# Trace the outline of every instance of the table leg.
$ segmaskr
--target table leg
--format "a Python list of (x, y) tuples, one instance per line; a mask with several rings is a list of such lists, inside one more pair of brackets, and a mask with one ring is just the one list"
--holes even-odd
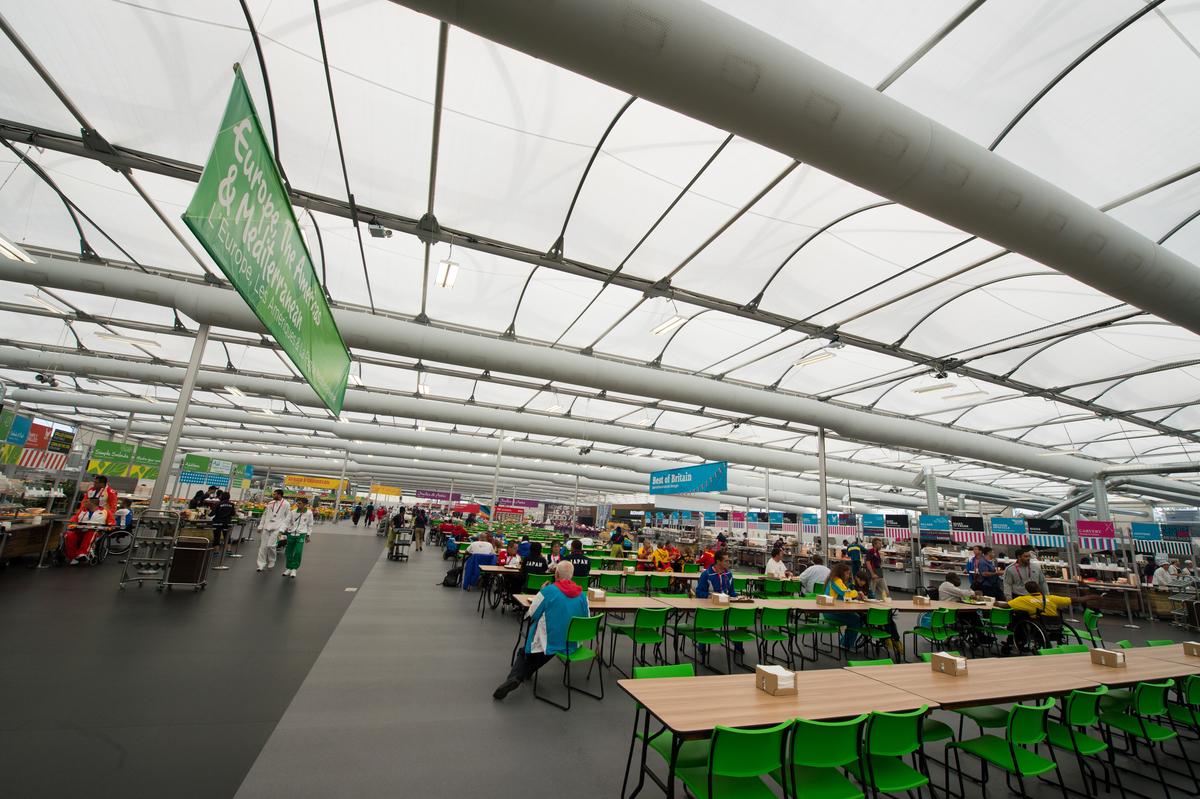
[(1134, 622), (1129, 595), (1130, 591), (1122, 591), (1127, 613), (1128, 623), (1124, 627), (1132, 629), (1141, 629)]
[(674, 799), (675, 793), (675, 777), (679, 751), (682, 744), (681, 736), (675, 734), (672, 738), (672, 745), (667, 780), (666, 794), (669, 799)]
[(40, 569), (49, 568), (49, 565), (44, 563), (52, 530), (52, 524), (47, 524), (42, 548), (40, 553), (38, 562), (35, 568)]

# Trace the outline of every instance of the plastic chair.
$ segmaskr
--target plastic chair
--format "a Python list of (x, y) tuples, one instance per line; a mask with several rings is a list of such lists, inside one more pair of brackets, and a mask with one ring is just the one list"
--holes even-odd
[(649, 592), (664, 591), (670, 588), (670, 579), (667, 575), (653, 574), (649, 577), (648, 586)]
[[(538, 693), (538, 676), (541, 670), (534, 671), (534, 696), (565, 711), (570, 711), (572, 692), (579, 692), (598, 700), (602, 700), (604, 696), (603, 669), (597, 670), (600, 692), (596, 694), (573, 686), (571, 682), (571, 667), (572, 663), (589, 662), (589, 668), (585, 680), (590, 680), (590, 675), (599, 657), (598, 653), (602, 645), (600, 638), (600, 624), (604, 615), (571, 618), (566, 637), (569, 651), (565, 653), (557, 653), (556, 657), (564, 666), (563, 682), (567, 690), (567, 703), (563, 705)], [(595, 642), (595, 648), (579, 645), (586, 642)]]
[(786, 795), (798, 799), (862, 799), (863, 793), (841, 770), (860, 760), (862, 747), (862, 728), (868, 717), (862, 714), (856, 718), (834, 722), (823, 722), (798, 719), (793, 723), (792, 743), (789, 749), (785, 767), (770, 774)]
[(759, 642), (759, 662), (766, 662), (771, 654), (780, 644), (784, 644), (788, 668), (794, 670), (794, 659), (791, 643), (792, 637), (789, 616), (789, 611), (785, 608), (763, 608), (759, 616), (758, 638)]
[(929, 626), (918, 625), (906, 633), (913, 636), (913, 653), (917, 655), (917, 642), (918, 638), (926, 640), (932, 650), (946, 648), (941, 645), (954, 638), (954, 632), (948, 628), (948, 615), (953, 612), (948, 609), (938, 609), (931, 612)]
[(635, 592), (645, 595), (649, 593), (650, 574), (645, 572), (639, 572), (625, 575), (625, 581), (624, 590), (631, 593)]
[(869, 608), (866, 615), (865, 625), (859, 632), (864, 641), (874, 649), (876, 655), (892, 638), (892, 633), (890, 628), (891, 612), (886, 608)]
[(618, 574), (601, 574), (599, 577), (598, 587), (608, 592), (619, 592), (621, 588), (622, 575)]
[(1122, 639), (1124, 640), (1117, 641), (1115, 645), (1121, 649), (1131, 649), (1133, 646), (1130, 640), (1126, 639)]
[(726, 615), (726, 625), (724, 635), (726, 646), (728, 670), (732, 674), (733, 659), (731, 650), (738, 644), (744, 645), (752, 641), (757, 643), (756, 629), (757, 619), (757, 607), (730, 607)]
[[(1044, 757), (1030, 749), (1044, 742), (1047, 737), (1047, 719), (1049, 711), (1056, 704), (1052, 698), (1040, 705), (1014, 705), (1009, 712), (1005, 725), (1005, 738), (987, 734), (976, 738), (948, 743), (946, 747), (948, 752), (952, 750), (955, 756), (955, 770), (959, 775), (959, 796), (965, 795), (961, 767), (960, 753), (971, 755), (981, 760), (981, 779), (985, 792), (988, 778), (988, 764), (1005, 772), (1007, 781), (1016, 778), (1022, 796), (1028, 796), (1025, 784), (1025, 777), (1037, 777), (1052, 771), (1056, 772), (1059, 787), (1066, 796), (1065, 784), (1055, 758), (1053, 748), (1049, 748), (1050, 758)], [(949, 795), (950, 770), (946, 770), (945, 793)]]
[(1012, 611), (1007, 608), (999, 608), (993, 607), (988, 611), (982, 627), (985, 634), (991, 638), (994, 647), (997, 651), (1008, 643), (1009, 639), (1014, 635), (1010, 627), (1012, 620)]
[(826, 585), (824, 582), (814, 582), (809, 596), (823, 595), (825, 593)]
[(749, 595), (749, 578), (745, 577), (732, 577), (732, 589), (735, 594), (740, 595)]
[(1073, 636), (1080, 644), (1088, 644), (1094, 647), (1103, 648), (1104, 644), (1103, 639), (1099, 631), (1099, 621), (1103, 615), (1090, 609), (1085, 609), (1082, 618), (1084, 629), (1080, 630), (1064, 622), (1064, 631)]
[[(928, 653), (920, 653), (920, 657), (923, 662), (929, 663), (931, 660), (934, 653), (930, 652)], [(961, 651), (955, 650), (951, 650), (946, 653), (955, 657), (962, 657)]]
[(638, 662), (638, 649), (641, 648), (641, 663), (646, 664), (645, 649), (647, 644), (652, 645), (658, 661), (662, 660), (661, 647), (665, 640), (664, 631), (667, 620), (668, 608), (641, 608), (636, 611), (633, 623), (623, 623), (609, 622), (607, 626), (611, 636), (609, 663), (620, 670), (615, 661), (615, 649), (618, 636), (628, 637), (631, 641), (631, 674)]
[(698, 563), (684, 563), (682, 568), (683, 573), (699, 573), (701, 569)]
[[(848, 769), (877, 796), (881, 793), (894, 794), (916, 790), (931, 783), (923, 750), (923, 721), (928, 709), (923, 706), (917, 710), (895, 713), (874, 711), (867, 721), (864, 733), (863, 755), (859, 761), (848, 765)], [(903, 758), (910, 755), (915, 757), (918, 767), (913, 767), (904, 762)]]
[(1194, 736), (1200, 736), (1200, 676), (1190, 675), (1185, 680), (1179, 692), (1181, 702), (1168, 702), (1167, 709), (1169, 717), (1175, 724), (1190, 729)]
[(552, 575), (548, 574), (537, 574), (531, 573), (526, 575), (525, 593), (537, 593), (543, 587), (552, 581)]
[(707, 765), (676, 769), (678, 776), (693, 796), (714, 799), (725, 797), (774, 799), (775, 794), (761, 778), (783, 769), (784, 744), (793, 723), (787, 722), (775, 726), (758, 729), (741, 729), (715, 726), (709, 749)]
[(853, 668), (858, 667), (890, 666), (896, 664), (889, 657), (884, 659), (864, 660), (851, 660), (847, 661), (847, 667)]
[[(1062, 721), (1047, 721), (1048, 745), (1072, 754), (1075, 758), (1081, 775), (1091, 782), (1091, 795), (1098, 795), (1098, 781), (1095, 773), (1089, 764), (1089, 760), (1107, 754), (1108, 763), (1100, 762), (1104, 775), (1106, 793), (1110, 787), (1109, 765), (1115, 762), (1111, 748), (1106, 741), (1087, 734), (1087, 730), (1099, 725), (1101, 701), (1108, 692), (1107, 686), (1100, 686), (1095, 691), (1074, 690), (1064, 699)], [(1112, 772), (1123, 795), (1124, 789), (1120, 781), (1119, 771), (1114, 767)]]
[[(1120, 731), (1130, 744), (1142, 744), (1149, 752), (1160, 782), (1167, 793), (1180, 790), (1177, 786), (1172, 786), (1165, 777), (1165, 772), (1190, 777), (1193, 793), (1200, 793), (1200, 786), (1188, 755), (1176, 730), (1154, 721), (1168, 716), (1166, 699), (1167, 691), (1175, 685), (1174, 679), (1161, 682), (1141, 682), (1135, 687), (1128, 707), (1124, 711), (1103, 709), (1099, 718), (1108, 729)], [(1172, 739), (1179, 745), (1179, 757), (1187, 768), (1187, 775), (1162, 764), (1157, 751)]]
[[(715, 646), (723, 646), (725, 642), (723, 631), (725, 626), (726, 608), (697, 608), (692, 623), (677, 628), (677, 636), (692, 640), (693, 646), (693, 662), (699, 665), (702, 651), (700, 647)], [(707, 651), (704, 649), (704, 660), (707, 661)]]
[(1172, 646), (1176, 644), (1175, 640), (1161, 639), (1149, 640), (1145, 642), (1145, 647), (1153, 647)]
[(777, 579), (765, 578), (763, 581), (762, 596), (769, 598), (780, 598), (792, 595), (790, 591), (785, 590), (783, 581)]
[[(658, 753), (665, 762), (669, 762), (674, 742), (673, 733), (664, 726), (654, 733), (650, 731), (650, 716), (640, 704), (636, 704), (634, 725), (621, 793), (624, 799), (636, 742), (645, 738), (648, 748)], [(677, 768), (700, 767), (705, 765), (708, 757), (709, 741), (701, 739), (683, 740), (676, 755)], [(696, 676), (692, 664), (673, 664), (675, 665), (633, 667), (633, 679), (652, 679)], [(645, 751), (640, 764), (639, 780), (634, 790), (635, 795), (643, 788), (645, 777)]]
[(590, 578), (586, 576), (573, 576), (572, 581), (574, 582), (586, 591), (589, 586)]
[[(822, 652), (832, 654), (835, 650), (833, 640), (840, 632), (840, 627), (825, 620), (815, 615), (811, 617), (806, 614), (801, 614), (791, 628), (793, 648), (800, 661), (800, 665), (803, 670), (805, 662), (816, 662)], [(805, 656), (801, 643), (802, 639), (811, 635), (811, 656)], [(822, 649), (820, 643), (821, 635), (830, 637), (830, 642), (827, 648)]]

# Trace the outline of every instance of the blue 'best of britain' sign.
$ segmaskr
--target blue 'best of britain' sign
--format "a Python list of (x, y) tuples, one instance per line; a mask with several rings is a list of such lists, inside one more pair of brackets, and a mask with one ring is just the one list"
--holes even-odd
[(727, 478), (728, 466), (727, 462), (713, 462), (683, 468), (652, 472), (650, 476), (649, 494), (673, 494), (723, 491), (727, 490)]

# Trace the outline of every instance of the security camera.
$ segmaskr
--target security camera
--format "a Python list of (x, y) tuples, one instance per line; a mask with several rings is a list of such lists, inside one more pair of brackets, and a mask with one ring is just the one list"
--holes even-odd
[(392, 230), (385, 228), (377, 222), (375, 222), (368, 225), (370, 236), (378, 238), (390, 238), (394, 234)]
[(38, 373), (34, 376), (37, 382), (46, 384), (52, 387), (57, 387), (58, 383), (56, 379), (51, 374), (45, 373)]

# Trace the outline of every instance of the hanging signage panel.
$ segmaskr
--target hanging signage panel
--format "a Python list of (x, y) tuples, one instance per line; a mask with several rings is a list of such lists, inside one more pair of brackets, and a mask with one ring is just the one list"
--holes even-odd
[(324, 404), (335, 414), (341, 414), (351, 359), (329, 308), (298, 225), (289, 199), (240, 69), (235, 66), (235, 80), (214, 145), (183, 219), (262, 323), (288, 355)]
[(134, 453), (132, 463), (129, 468), (129, 476), (141, 479), (157, 479), (164, 453), (162, 449), (139, 445)]
[(52, 452), (64, 454), (69, 454), (73, 445), (75, 433), (64, 430), (55, 430), (51, 436), (47, 449)]
[(1001, 517), (991, 517), (991, 529), (994, 534), (1000, 534), (1023, 535), (1027, 532), (1026, 525), (1026, 520), (1021, 518)]
[(93, 474), (109, 476), (125, 476), (135, 452), (135, 445), (105, 440), (97, 440), (94, 445), (88, 464), (87, 471)]
[(379, 484), (372, 484), (370, 490), (370, 494), (375, 494), (387, 496), (403, 496), (403, 492), (402, 488), (395, 486), (391, 486)]
[(951, 520), (949, 516), (941, 515), (931, 515), (921, 514), (918, 519), (919, 539), (921, 545), (940, 544), (949, 544), (952, 540)]
[(462, 497), (460, 493), (456, 492), (451, 492), (427, 490), (417, 490), (414, 495), (419, 499), (424, 499), (445, 502), (455, 502), (460, 501)]
[(668, 494), (727, 491), (727, 480), (728, 466), (727, 462), (712, 462), (683, 468), (651, 472), (649, 486), (649, 494)]
[(1132, 539), (1140, 541), (1155, 541), (1162, 540), (1161, 530), (1159, 525), (1155, 523), (1133, 522), (1131, 526)]
[[(318, 477), (303, 475), (285, 475), (284, 481), (284, 485), (307, 488), (336, 491), (338, 487), (338, 478)], [(343, 483), (343, 491), (348, 492), (350, 485), (348, 480)]]

